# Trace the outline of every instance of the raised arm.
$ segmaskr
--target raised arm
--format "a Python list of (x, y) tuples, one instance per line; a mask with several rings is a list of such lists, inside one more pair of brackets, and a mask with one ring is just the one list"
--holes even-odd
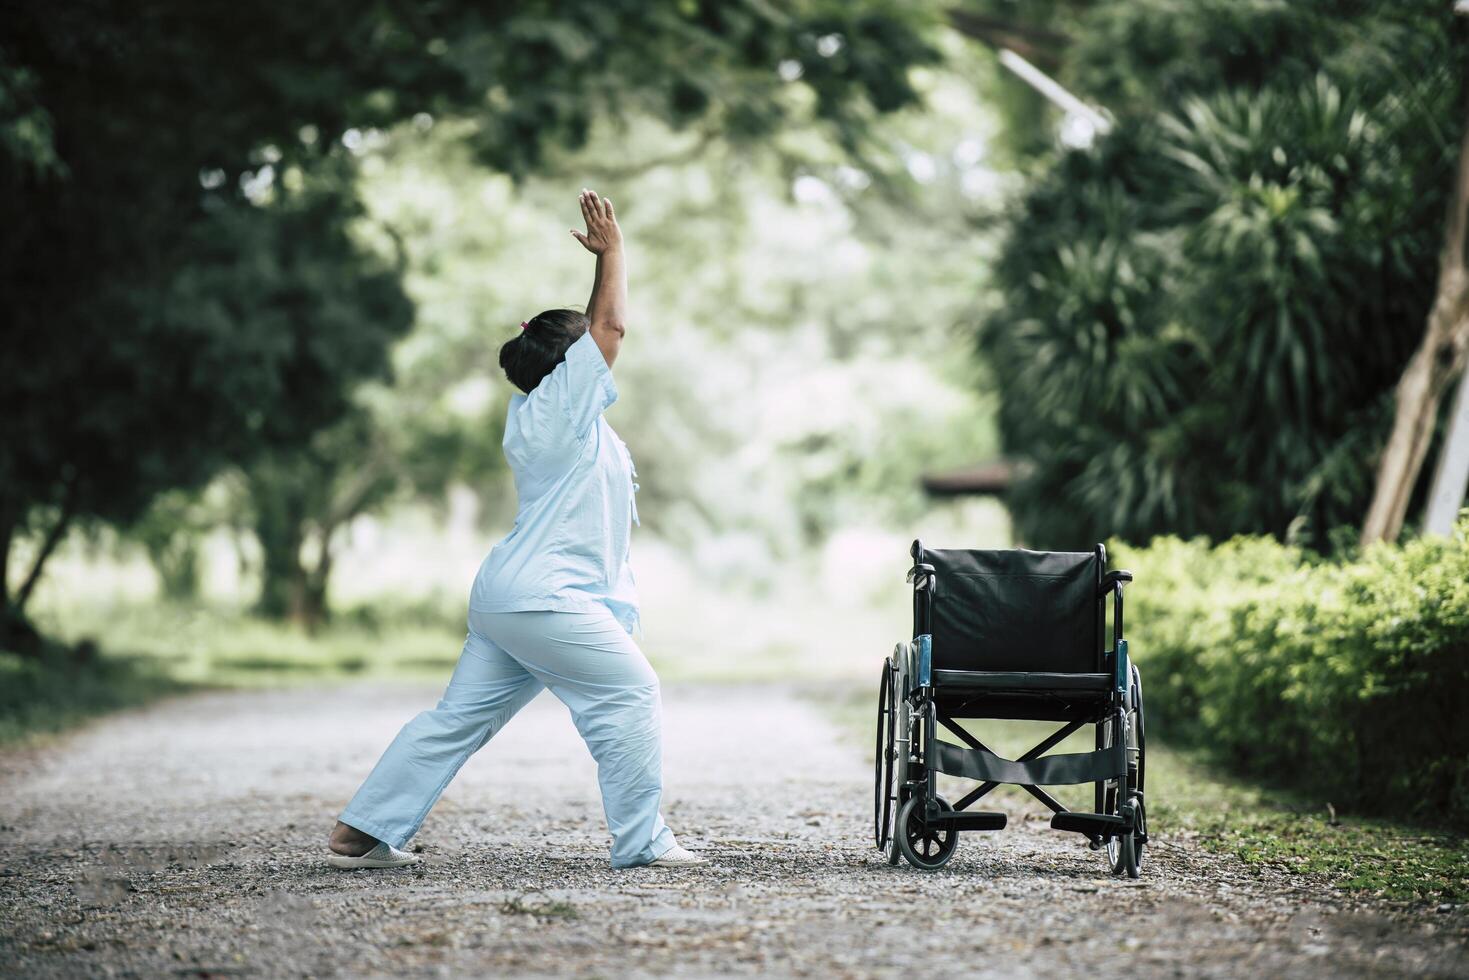
[(610, 200), (600, 198), (594, 191), (583, 189), (578, 200), (588, 229), (583, 234), (572, 228), (571, 233), (585, 247), (597, 256), (594, 283), (587, 310), (592, 336), (609, 367), (615, 363), (625, 332), (625, 317), (627, 302), (627, 278), (622, 236)]

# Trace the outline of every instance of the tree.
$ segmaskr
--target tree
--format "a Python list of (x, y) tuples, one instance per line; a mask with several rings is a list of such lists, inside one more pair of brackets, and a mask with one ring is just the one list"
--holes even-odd
[[(1042, 170), (1015, 207), (996, 273), (996, 295), (979, 338), (1002, 394), (1001, 424), (1006, 450), (1028, 465), (1013, 500), (1021, 536), (1041, 546), (1070, 546), (1114, 534), (1142, 538), (1165, 531), (1219, 535), (1265, 530), (1325, 546), (1332, 528), (1359, 520), (1369, 493), (1370, 460), (1386, 421), (1387, 395), (1413, 348), (1413, 328), (1433, 302), (1432, 261), (1450, 158), (1442, 135), (1463, 89), (1465, 40), (1440, 4), (1388, 5), (1345, 18), (1329, 4), (1188, 4), (1150, 0), (1089, 6), (1066, 54), (1065, 77), (1088, 98), (1100, 93), (1119, 120), (1115, 131), (1090, 152), (1062, 152)], [(1119, 29), (1136, 27), (1143, 43), (1118, 47)], [(1410, 62), (1424, 69), (1406, 83), (1392, 66)]]
[(1393, 427), (1381, 456), (1373, 498), (1362, 529), (1361, 545), (1396, 540), (1402, 528), (1409, 504), (1433, 436), (1442, 399), (1455, 378), (1462, 374), (1469, 354), (1469, 271), (1465, 259), (1465, 239), (1469, 232), (1469, 124), (1466, 124), (1438, 264), (1438, 285), (1422, 339), (1396, 387)]
[[(408, 312), (392, 270), (355, 240), (354, 154), (378, 131), (410, 117), (462, 114), (474, 124), (466, 139), (482, 163), (522, 176), (541, 165), (547, 146), (576, 147), (597, 117), (643, 114), (753, 142), (795, 119), (828, 126), (854, 148), (874, 117), (913, 100), (907, 69), (932, 58), (921, 14), (891, 0), (850, 4), (679, 2), (611, 5), (587, 0), (547, 8), (444, 2), (426, 5), (150, 3), (145, 11), (94, 0), (62, 5), (23, 0), (9, 5), (0, 50), (0, 209), (10, 217), (0, 235), (0, 283), (7, 309), (4, 342), (16, 364), (0, 387), (0, 579), (5, 609), (24, 607), (52, 547), (78, 517), (127, 522), (161, 490), (198, 486), (222, 466), (303, 445), (346, 412), (352, 385), (383, 370), (387, 345), (406, 327)], [(12, 594), (6, 565), (16, 536), (42, 532), (40, 558)], [(782, 63), (802, 65), (801, 100), (775, 70)], [(838, 54), (825, 56), (831, 37), (845, 39)], [(317, 317), (354, 329), (332, 334)]]
[(357, 209), (332, 181), (311, 184), (266, 206), (221, 203), (190, 232), (188, 263), (154, 293), (122, 283), (96, 284), (112, 293), (95, 298), (88, 323), (41, 323), (42, 307), (25, 305), (16, 313), (30, 322), (14, 336), (12, 350), (28, 370), (11, 373), (5, 380), (0, 538), (33, 523), (48, 523), (40, 555), (9, 601), (20, 611), (33, 590), (45, 559), (71, 521), (82, 516), (125, 523), (139, 515), (159, 490), (200, 486), (227, 461), (248, 459), (264, 447), (296, 445), (344, 411), (348, 383), (384, 372), (388, 343), (407, 329), (412, 312), (391, 265), (366, 253), (347, 233)]

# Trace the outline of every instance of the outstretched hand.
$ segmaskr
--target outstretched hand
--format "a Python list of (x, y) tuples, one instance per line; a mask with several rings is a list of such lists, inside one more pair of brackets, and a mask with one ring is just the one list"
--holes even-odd
[(587, 229), (584, 234), (572, 228), (571, 233), (588, 251), (600, 256), (610, 250), (620, 248), (622, 244), (622, 234), (616, 220), (611, 200), (600, 198), (595, 191), (583, 189), (578, 198)]

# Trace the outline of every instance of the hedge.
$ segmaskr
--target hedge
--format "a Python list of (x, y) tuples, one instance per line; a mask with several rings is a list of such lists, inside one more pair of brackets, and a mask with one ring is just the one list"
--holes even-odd
[(1149, 734), (1179, 743), (1198, 745), (1240, 773), (1285, 785), (1362, 812), (1398, 815), (1469, 828), (1469, 521), (1466, 515), (1451, 538), (1420, 538), (1399, 546), (1375, 546), (1351, 561), (1328, 561), (1268, 538), (1242, 537), (1214, 546), (1205, 540), (1156, 539), (1144, 549), (1113, 545), (1113, 567), (1129, 567), (1138, 577), (1127, 593), (1129, 647), (1143, 673)]

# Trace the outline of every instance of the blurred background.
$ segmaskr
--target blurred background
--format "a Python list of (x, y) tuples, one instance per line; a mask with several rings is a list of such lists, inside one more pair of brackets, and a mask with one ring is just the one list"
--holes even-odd
[(497, 348), (535, 311), (586, 302), (593, 262), (568, 236), (583, 185), (615, 199), (629, 245), (632, 315), (611, 421), (639, 461), (642, 525), (633, 539), (649, 655), (667, 680), (789, 679), (863, 685), (909, 627), (908, 544), (1083, 550), (1102, 540), (1138, 575), (1128, 621), (1163, 736), (1249, 776), (1292, 769), (1299, 784), (1366, 809), (1462, 822), (1469, 816), (1469, 524), (1456, 523), (1469, 461), (1469, 398), (1455, 396), (1469, 341), (1469, 273), (1464, 266), (1468, 22), (1448, 0), (760, 0), (534, 3), (17, 3), (0, 18), (0, 241), (5, 369), (0, 384), (0, 555), (4, 571), (0, 732), (7, 741), (66, 726), (94, 712), (193, 687), (445, 676), (457, 656), (473, 570), (514, 519), (515, 496), (499, 447), (509, 386), (496, 367)]

